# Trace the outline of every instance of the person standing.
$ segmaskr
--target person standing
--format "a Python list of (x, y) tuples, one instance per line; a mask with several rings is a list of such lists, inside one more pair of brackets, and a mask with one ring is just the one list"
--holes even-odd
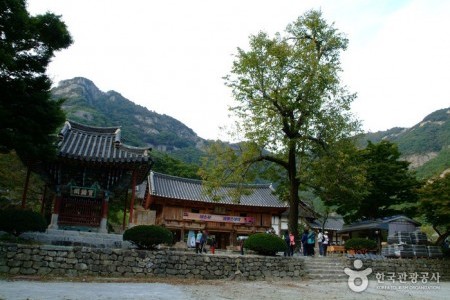
[(284, 239), (286, 244), (286, 249), (284, 255), (285, 256), (290, 256), (290, 242), (289, 233), (286, 231), (284, 235)]
[(291, 231), (289, 234), (289, 241), (290, 239), (289, 247), (290, 255), (288, 256), (293, 256), (295, 247), (295, 237)]
[(323, 236), (323, 256), (326, 256), (327, 252), (327, 248), (329, 243), (328, 231), (325, 231), (324, 235)]
[(214, 235), (211, 240), (211, 253), (214, 254), (215, 254), (216, 242)]
[(201, 246), (202, 234), (200, 230), (197, 233), (196, 237), (195, 244), (196, 253), (201, 253)]
[(323, 234), (321, 229), (319, 229), (319, 232), (317, 237), (319, 249), (319, 256), (323, 256), (324, 255), (323, 252)]
[(302, 235), (301, 241), (303, 249), (303, 254), (304, 256), (308, 256), (308, 248), (307, 244), (308, 236), (309, 232), (308, 229), (305, 229)]
[(315, 254), (314, 248), (315, 244), (315, 240), (316, 238), (314, 230), (311, 230), (311, 232), (309, 232), (307, 241), (308, 255), (309, 256), (314, 256)]
[(200, 247), (200, 253), (206, 253), (207, 251), (206, 246), (208, 235), (208, 234), (206, 230), (203, 230), (201, 238)]

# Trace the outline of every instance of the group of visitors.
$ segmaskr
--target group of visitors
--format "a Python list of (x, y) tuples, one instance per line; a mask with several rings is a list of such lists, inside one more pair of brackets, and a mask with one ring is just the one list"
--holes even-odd
[[(302, 235), (300, 240), (301, 242), (302, 252), (304, 256), (315, 256), (315, 251), (314, 249), (316, 241), (316, 232), (313, 230), (305, 229)], [(328, 232), (326, 230), (323, 234), (320, 228), (317, 235), (317, 240), (319, 247), (319, 256), (326, 256), (328, 246), (329, 242)], [(286, 232), (284, 236), (285, 241), (287, 246), (287, 251), (283, 254), (286, 256), (293, 256), (296, 244), (295, 237), (292, 232)]]
[(206, 245), (208, 237), (208, 234), (206, 230), (201, 231), (199, 230), (196, 235), (195, 241), (195, 245), (196, 253), (198, 253), (207, 252)]

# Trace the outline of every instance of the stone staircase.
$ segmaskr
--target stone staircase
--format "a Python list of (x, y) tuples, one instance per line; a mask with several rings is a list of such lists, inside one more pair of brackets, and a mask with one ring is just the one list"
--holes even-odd
[(344, 257), (300, 257), (304, 261), (304, 265), (306, 276), (306, 278), (313, 280), (330, 281), (344, 281), (348, 280), (348, 275), (344, 274), (344, 269), (346, 266)]

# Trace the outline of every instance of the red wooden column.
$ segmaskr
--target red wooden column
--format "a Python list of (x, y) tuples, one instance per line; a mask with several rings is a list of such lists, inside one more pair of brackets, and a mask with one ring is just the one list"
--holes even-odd
[(128, 192), (129, 190), (127, 189), (125, 197), (124, 211), (123, 220), (122, 229), (125, 230), (126, 226), (126, 218), (127, 208)]
[(132, 179), (132, 184), (131, 188), (132, 190), (132, 194), (130, 204), (129, 224), (128, 226), (129, 228), (133, 226), (133, 221), (134, 205), (136, 190), (136, 172), (137, 171), (133, 170)]

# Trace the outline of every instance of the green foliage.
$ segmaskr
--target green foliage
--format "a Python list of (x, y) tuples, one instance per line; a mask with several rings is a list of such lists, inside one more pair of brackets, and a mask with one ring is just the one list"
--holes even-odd
[(420, 191), (420, 203), (419, 205), (420, 211), (424, 216), (426, 221), (433, 226), (433, 228), (439, 235), (437, 242), (438, 245), (450, 235), (450, 172), (445, 173), (447, 174), (431, 179)]
[(417, 190), (420, 186), (413, 173), (408, 169), (409, 163), (400, 159), (400, 153), (396, 145), (387, 141), (383, 141), (378, 144), (374, 144), (369, 142), (366, 149), (361, 150), (360, 155), (367, 170), (366, 177), (368, 184), (368, 193), (359, 204), (354, 203), (355, 211), (349, 212), (339, 211), (345, 213), (344, 218), (348, 221), (353, 221), (361, 219), (373, 219), (390, 216), (398, 214), (404, 214), (412, 216), (418, 199)]
[(353, 250), (359, 253), (365, 253), (368, 251), (377, 249), (377, 245), (376, 241), (371, 240), (363, 238), (354, 238), (347, 240), (345, 243), (345, 249), (348, 250)]
[(45, 73), (48, 64), (56, 51), (66, 48), (72, 43), (71, 37), (60, 17), (51, 13), (35, 16), (30, 16), (26, 9), (26, 2), (22, 0), (5, 0), (0, 3), (1, 52), (0, 59), (0, 152), (7, 153), (13, 150), (25, 161), (46, 159), (54, 156), (55, 152), (55, 130), (64, 122), (65, 116), (61, 108), (61, 101), (50, 101), (50, 92), (51, 82)]
[(354, 144), (351, 140), (342, 140), (327, 148), (324, 152), (318, 159), (312, 162), (309, 172), (309, 174), (314, 174), (312, 184), (315, 195), (321, 199), (326, 208), (321, 210), (323, 215), (330, 212), (330, 207), (336, 206), (337, 212), (342, 215), (355, 214), (362, 201), (368, 194), (367, 167), (359, 152)]
[(47, 226), (46, 222), (42, 216), (38, 213), (29, 210), (13, 209), (8, 209), (4, 210), (0, 210), (0, 231), (4, 231), (17, 236), (25, 232), (32, 231), (36, 231), (43, 232), (46, 230)]
[(244, 244), (244, 248), (254, 251), (262, 255), (274, 255), (278, 252), (284, 251), (288, 248), (284, 240), (277, 236), (272, 234), (262, 233), (255, 233), (257, 234), (250, 235), (247, 240), (245, 240)]
[(186, 178), (199, 179), (201, 178), (197, 174), (199, 169), (198, 165), (186, 163), (183, 161), (175, 158), (168, 154), (157, 151), (152, 151), (152, 158), (154, 162), (153, 171), (175, 176)]
[(164, 227), (153, 225), (138, 225), (126, 230), (123, 234), (123, 241), (129, 241), (135, 245), (140, 249), (145, 249), (150, 250), (155, 249), (160, 244), (167, 244), (171, 245), (173, 242), (173, 236), (172, 232)]
[(432, 153), (438, 153), (438, 156), (430, 160), (423, 165), (416, 168), (417, 174), (417, 178), (422, 179), (433, 177), (441, 173), (446, 169), (450, 167), (450, 150), (449, 146), (450, 136), (450, 119), (449, 108), (438, 110), (425, 117), (422, 122), (410, 128), (393, 128), (388, 130), (360, 135), (358, 139), (358, 144), (360, 148), (364, 148), (368, 140), (374, 143), (379, 143), (384, 139), (397, 144), (399, 150), (404, 157), (414, 156), (429, 155)]
[[(21, 204), (24, 185), (26, 177), (27, 169), (15, 153), (13, 150), (10, 154), (0, 154), (0, 209), (18, 206)], [(41, 204), (41, 199), (44, 184), (42, 180), (38, 175), (31, 173), (27, 195), (26, 206), (35, 210), (39, 209)]]
[[(248, 50), (239, 47), (230, 74), (225, 77), (226, 84), (231, 88), (237, 105), (230, 109), (237, 118), (236, 131), (241, 138), (247, 142), (238, 150), (240, 154), (233, 154), (235, 149), (227, 150), (223, 148), (213, 151), (222, 155), (215, 161), (214, 156), (209, 156), (203, 166), (202, 179), (213, 180), (218, 184), (249, 182), (255, 177), (253, 165), (262, 162), (276, 164), (283, 173), (278, 173), (279, 180), (286, 189), (287, 199), (290, 205), (289, 230), (297, 234), (299, 196), (298, 192), (304, 179), (304, 186), (308, 186), (310, 178), (302, 175), (307, 162), (314, 159), (316, 150), (355, 133), (359, 124), (355, 122), (350, 112), (350, 104), (356, 96), (348, 92), (340, 82), (340, 53), (346, 49), (348, 41), (343, 34), (324, 20), (320, 11), (310, 10), (287, 26), (284, 35), (277, 33), (273, 38), (263, 32), (250, 36)], [(221, 169), (224, 175), (219, 175)]]

